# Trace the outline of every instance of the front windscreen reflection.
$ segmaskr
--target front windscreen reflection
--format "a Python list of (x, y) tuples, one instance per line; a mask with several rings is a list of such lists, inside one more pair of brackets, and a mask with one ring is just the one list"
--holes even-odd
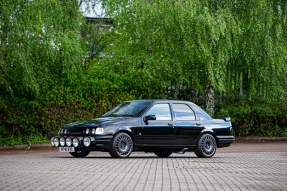
[(133, 102), (124, 102), (121, 104), (117, 106), (110, 111), (103, 115), (103, 117), (109, 117), (126, 116), (137, 117), (141, 115), (150, 104), (152, 102), (146, 101), (137, 101)]

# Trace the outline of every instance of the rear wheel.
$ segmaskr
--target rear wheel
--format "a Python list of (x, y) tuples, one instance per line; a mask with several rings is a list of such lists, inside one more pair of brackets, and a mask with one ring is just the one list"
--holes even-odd
[(77, 157), (83, 157), (87, 156), (90, 152), (91, 151), (77, 151), (73, 152), (69, 152), (72, 156)]
[(113, 140), (112, 146), (110, 152), (109, 152), (112, 157), (117, 158), (128, 158), (131, 153), (133, 149), (133, 141), (131, 137), (128, 134), (124, 133), (119, 133), (117, 134), (116, 134)]
[(171, 155), (173, 153), (171, 152), (157, 151), (155, 152), (154, 152), (157, 156), (162, 157), (167, 157)]
[(210, 134), (203, 134), (199, 139), (199, 140), (194, 151), (196, 155), (200, 158), (210, 158), (215, 154), (217, 146), (215, 138)]

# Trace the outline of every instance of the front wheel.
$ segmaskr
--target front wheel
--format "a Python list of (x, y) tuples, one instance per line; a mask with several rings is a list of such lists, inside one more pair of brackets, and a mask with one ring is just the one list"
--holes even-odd
[(87, 156), (90, 152), (91, 151), (77, 151), (73, 152), (69, 152), (72, 156), (77, 157), (83, 157)]
[(196, 155), (200, 158), (210, 158), (215, 154), (217, 146), (215, 138), (210, 134), (203, 134), (199, 139), (197, 144), (195, 150), (194, 149)]
[(109, 152), (112, 157), (117, 158), (128, 158), (131, 153), (133, 149), (133, 141), (131, 137), (128, 134), (124, 133), (119, 133), (117, 134), (116, 134), (113, 140), (112, 145), (110, 152)]
[(157, 151), (155, 152), (154, 152), (157, 156), (162, 157), (167, 157), (171, 155), (173, 153), (171, 152)]

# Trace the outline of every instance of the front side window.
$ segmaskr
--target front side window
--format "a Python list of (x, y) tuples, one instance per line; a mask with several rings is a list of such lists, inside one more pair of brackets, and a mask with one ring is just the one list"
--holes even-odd
[(171, 113), (169, 104), (158, 104), (154, 105), (148, 112), (147, 115), (154, 115), (156, 116), (156, 120), (171, 120)]
[(195, 120), (195, 115), (193, 111), (185, 104), (173, 104), (173, 108), (175, 113), (176, 120)]

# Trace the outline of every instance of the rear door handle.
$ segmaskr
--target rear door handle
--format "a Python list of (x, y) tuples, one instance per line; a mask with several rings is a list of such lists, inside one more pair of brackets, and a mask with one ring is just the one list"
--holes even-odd
[(168, 123), (169, 126), (173, 126), (175, 124), (171, 123)]
[(202, 125), (200, 123), (196, 123), (197, 127), (198, 126)]

